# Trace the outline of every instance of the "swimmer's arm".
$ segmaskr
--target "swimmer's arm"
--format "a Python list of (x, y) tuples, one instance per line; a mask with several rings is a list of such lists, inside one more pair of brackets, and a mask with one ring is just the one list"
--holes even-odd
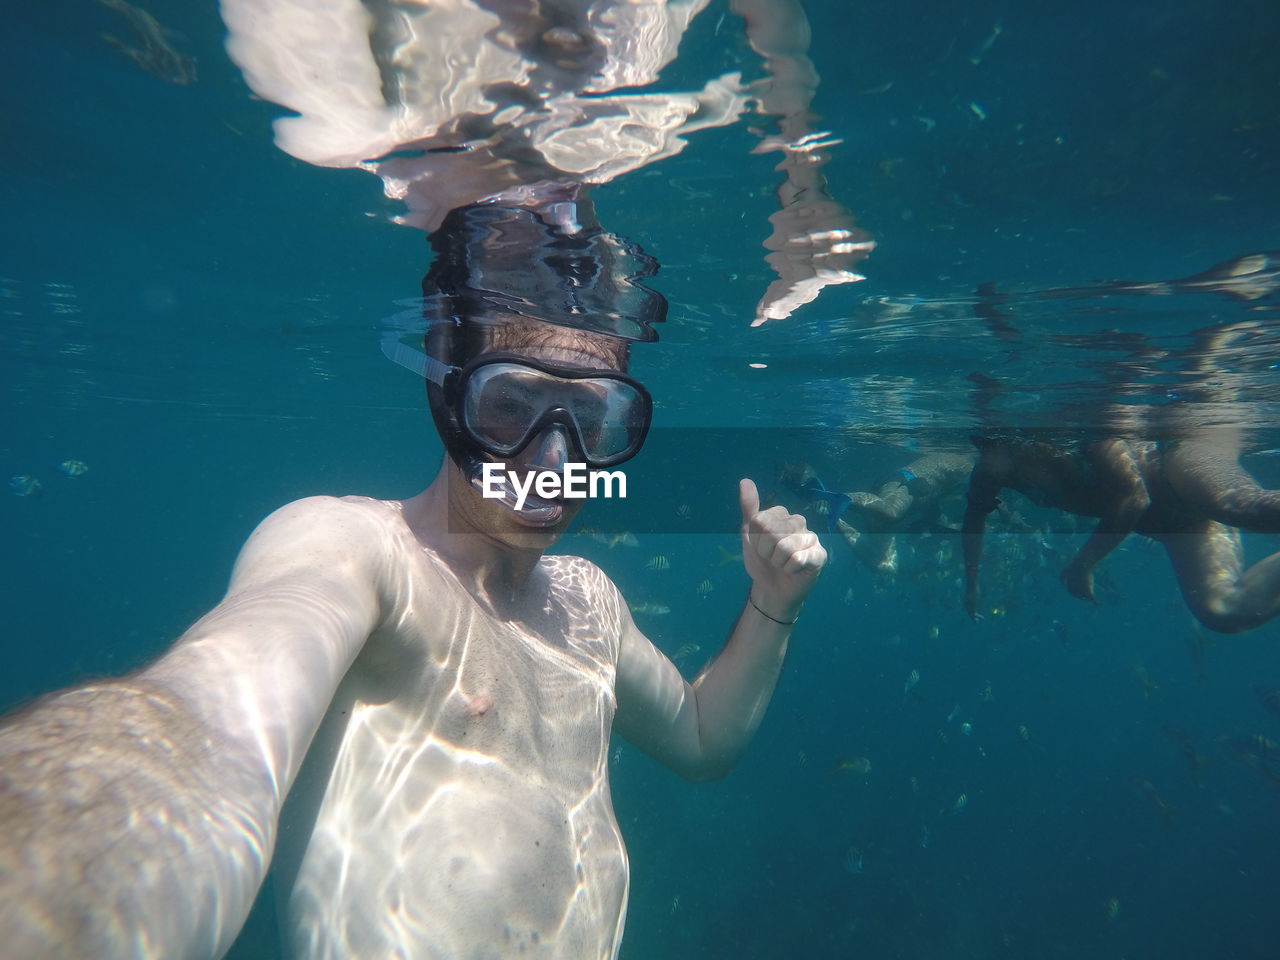
[(998, 495), (1005, 485), (1003, 475), (981, 459), (971, 475), (962, 527), (962, 549), (964, 560), (966, 589), (964, 603), (967, 614), (974, 619), (981, 619), (978, 610), (979, 588), (979, 575), (986, 521), (989, 514), (999, 506)]
[(375, 624), (379, 607), (369, 560), (368, 533), (340, 501), (316, 498), (285, 507), (261, 524), (240, 555), (227, 597), (154, 664), (130, 676), (52, 694), (0, 723), (0, 936), (9, 957), (214, 957), (226, 951), (243, 923), (270, 861), (281, 802), (338, 683)]
[(617, 703), (615, 727), (623, 736), (688, 779), (703, 780), (725, 776), (743, 752), (763, 718), (780, 673), (792, 626), (778, 621), (794, 621), (826, 558), (826, 553), (800, 517), (778, 507), (760, 512), (757, 491), (749, 479), (740, 488), (743, 522), (743, 561), (752, 579), (752, 602), (745, 604), (723, 649), (691, 684), (685, 681), (671, 662), (625, 617), (616, 680)]
[(1093, 569), (1132, 532), (1150, 504), (1149, 494), (1138, 463), (1128, 442), (1122, 439), (1112, 439), (1090, 445), (1085, 454), (1099, 473), (1099, 483), (1104, 487), (1106, 500), (1099, 523), (1080, 550), (1064, 569), (1062, 579), (1069, 592), (1075, 597), (1096, 602), (1093, 591)]

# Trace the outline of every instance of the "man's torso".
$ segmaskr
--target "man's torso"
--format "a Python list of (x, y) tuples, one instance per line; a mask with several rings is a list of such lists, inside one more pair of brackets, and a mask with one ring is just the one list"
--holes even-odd
[(515, 619), (504, 619), (469, 593), (436, 555), (413, 538), (394, 503), (351, 501), (356, 508), (380, 511), (387, 531), (385, 618), (342, 683), (290, 797), (281, 833), (283, 873), (298, 865), (288, 904), (295, 955), (313, 957), (386, 956), (464, 958), (527, 956), (589, 958), (614, 956), (622, 933), (628, 878), (625, 849), (612, 811), (607, 776), (608, 744), (614, 709), (614, 677), (621, 620), (619, 595), (599, 569), (576, 557), (544, 557), (535, 572), (544, 599)]

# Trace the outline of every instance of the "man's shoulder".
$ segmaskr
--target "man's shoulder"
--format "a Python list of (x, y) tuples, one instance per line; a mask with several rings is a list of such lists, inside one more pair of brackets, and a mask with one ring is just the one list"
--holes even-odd
[(544, 556), (539, 563), (548, 578), (550, 596), (569, 614), (570, 622), (577, 625), (574, 629), (611, 642), (619, 638), (624, 623), (629, 622), (628, 606), (621, 592), (604, 570), (589, 559), (573, 555), (557, 554)]
[(598, 577), (608, 580), (608, 576), (596, 563), (583, 557), (570, 554), (546, 554), (541, 558), (540, 563), (549, 572), (582, 577)]
[(356, 522), (382, 520), (398, 508), (396, 503), (363, 496), (342, 496), (316, 495), (289, 502), (278, 508), (266, 517), (262, 523), (279, 521), (284, 522), (303, 520), (309, 521)]
[(260, 558), (272, 558), (273, 565), (353, 559), (379, 544), (389, 527), (388, 520), (397, 514), (396, 504), (365, 497), (312, 496), (290, 502), (278, 508), (260, 522), (243, 548), (237, 566), (241, 567)]
[(618, 594), (618, 589), (606, 572), (594, 562), (583, 557), (566, 554), (545, 555), (540, 562), (553, 583), (586, 594), (597, 594), (601, 591)]

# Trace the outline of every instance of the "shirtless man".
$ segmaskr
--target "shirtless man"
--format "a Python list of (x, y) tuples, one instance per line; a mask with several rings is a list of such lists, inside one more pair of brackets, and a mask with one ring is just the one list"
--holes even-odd
[(839, 532), (861, 562), (875, 573), (894, 574), (898, 571), (896, 533), (935, 532), (946, 528), (941, 508), (946, 499), (962, 490), (973, 468), (974, 458), (968, 454), (934, 452), (918, 457), (877, 484), (874, 490), (842, 492), (829, 490), (806, 463), (787, 464), (782, 471), (778, 481), (805, 495), (827, 515), (829, 530)]
[[(546, 556), (582, 501), (533, 495), (520, 507), (508, 482), (495, 500), (481, 495), (483, 464), (502, 461), (521, 479), (574, 461), (609, 470), (639, 451), (652, 409), (646, 390), (626, 374), (629, 340), (650, 338), (665, 305), (610, 259), (628, 254), (558, 201), (550, 211), (471, 209), (433, 236), (438, 256), (427, 279), (430, 328), (424, 365), (432, 411), (449, 453), (431, 486), (407, 501), (317, 497), (288, 504), (263, 521), (240, 552), (226, 597), (155, 663), (131, 675), (48, 695), (0, 725), (0, 941), (9, 957), (214, 957), (226, 951), (244, 921), (277, 847), (294, 953), (302, 957), (609, 958), (618, 954), (628, 894), (628, 860), (610, 800), (607, 756), (614, 729), (689, 780), (723, 777), (746, 746), (770, 701), (797, 614), (827, 556), (802, 519), (777, 506), (761, 512), (754, 483), (740, 482), (742, 544), (751, 591), (723, 650), (691, 684), (637, 628), (619, 591), (601, 570), (580, 557)], [(539, 233), (558, 249), (529, 270), (568, 266), (574, 282), (543, 288), (550, 299), (513, 298), (505, 312), (486, 300), (486, 245), (524, 251)], [(611, 314), (577, 311), (608, 293), (622, 305)]]
[(1076, 515), (1099, 518), (1099, 524), (1061, 575), (1071, 595), (1094, 602), (1093, 569), (1133, 531), (1149, 537), (1163, 545), (1172, 563), (1183, 597), (1195, 618), (1214, 631), (1234, 633), (1256, 628), (1280, 613), (1280, 551), (1244, 569), (1239, 529), (1280, 534), (1280, 491), (1265, 490), (1239, 465), (1234, 446), (1210, 439), (1211, 431), (1203, 436), (1163, 443), (1112, 438), (1069, 451), (1045, 442), (1002, 436), (973, 437), (980, 455), (971, 477), (962, 536), (966, 575), (965, 611), (978, 620), (979, 585), (978, 578), (986, 516), (999, 505), (998, 496), (1003, 488), (1016, 489), (1041, 506), (1064, 510)]
[(847, 494), (849, 505), (836, 522), (836, 527), (857, 556), (872, 569), (891, 574), (897, 572), (897, 552), (896, 533), (934, 531), (943, 528), (942, 502), (962, 488), (973, 468), (973, 460), (969, 455), (938, 452), (919, 457), (878, 485), (874, 491), (854, 491)]

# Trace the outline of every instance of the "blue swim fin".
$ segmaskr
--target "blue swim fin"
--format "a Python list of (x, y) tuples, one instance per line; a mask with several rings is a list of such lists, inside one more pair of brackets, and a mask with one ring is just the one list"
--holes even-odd
[(852, 502), (848, 494), (828, 490), (820, 478), (815, 475), (806, 482), (800, 489), (812, 499), (821, 499), (829, 504), (827, 528), (827, 532), (836, 532), (838, 522)]

